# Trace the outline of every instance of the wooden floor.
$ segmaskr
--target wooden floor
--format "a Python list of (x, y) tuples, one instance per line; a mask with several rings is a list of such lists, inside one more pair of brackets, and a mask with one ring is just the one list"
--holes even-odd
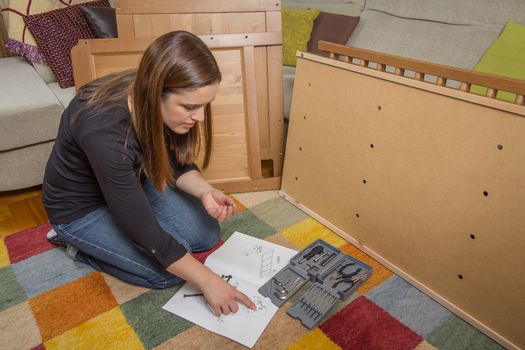
[(0, 237), (4, 237), (10, 234), (15, 233), (26, 228), (33, 227), (47, 222), (48, 218), (41, 201), (41, 191), (39, 187), (13, 192), (0, 192)]

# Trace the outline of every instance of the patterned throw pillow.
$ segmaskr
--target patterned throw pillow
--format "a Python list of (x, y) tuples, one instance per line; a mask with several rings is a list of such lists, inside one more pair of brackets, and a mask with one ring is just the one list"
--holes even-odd
[[(71, 56), (71, 49), (77, 44), (79, 39), (93, 39), (94, 35), (85, 17), (81, 11), (79, 5), (59, 9), (36, 15), (25, 16), (24, 20), (35, 39), (40, 49), (62, 88), (74, 86)], [(91, 7), (110, 7), (108, 0), (99, 0), (85, 4)]]
[(320, 11), (315, 9), (309, 10), (299, 10), (282, 8), (282, 24), (283, 46), (283, 65), (294, 66), (296, 65), (296, 51), (307, 51), (307, 46), (313, 27), (314, 20), (318, 17)]
[(0, 0), (0, 10), (4, 20), (8, 38), (6, 42), (6, 46), (11, 54), (24, 57), (31, 61), (39, 63), (45, 63), (44, 55), (40, 52), (34, 39), (23, 20), (24, 16), (32, 15), (87, 2), (93, 0)]

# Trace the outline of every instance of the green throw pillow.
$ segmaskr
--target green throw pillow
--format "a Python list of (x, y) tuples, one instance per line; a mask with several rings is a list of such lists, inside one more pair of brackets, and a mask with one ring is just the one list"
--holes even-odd
[(320, 11), (315, 9), (305, 10), (288, 9), (282, 8), (282, 24), (283, 46), (283, 65), (294, 66), (296, 65), (296, 50), (307, 52), (307, 46), (313, 27), (314, 21), (319, 15)]
[[(501, 76), (525, 80), (525, 26), (511, 21), (509, 21), (506, 25), (502, 33), (489, 48), (480, 61), (473, 70), (480, 72), (489, 73)], [(498, 91), (496, 98), (514, 102), (516, 94), (503, 91)], [(486, 93), (487, 88), (473, 85), (471, 88), (471, 92), (482, 94)]]

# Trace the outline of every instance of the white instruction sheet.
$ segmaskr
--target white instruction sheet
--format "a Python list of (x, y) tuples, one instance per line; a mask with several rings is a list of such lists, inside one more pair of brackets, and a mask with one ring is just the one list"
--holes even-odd
[(232, 275), (229, 283), (248, 296), (257, 305), (257, 310), (252, 311), (239, 302), (239, 311), (235, 314), (216, 316), (212, 313), (204, 297), (200, 296), (188, 296), (201, 292), (194, 286), (187, 282), (162, 308), (213, 332), (220, 334), (251, 348), (256, 342), (278, 309), (269, 299), (259, 294), (258, 289), (288, 263), (297, 251), (238, 232), (234, 232), (226, 242), (206, 259), (205, 265), (219, 275)]

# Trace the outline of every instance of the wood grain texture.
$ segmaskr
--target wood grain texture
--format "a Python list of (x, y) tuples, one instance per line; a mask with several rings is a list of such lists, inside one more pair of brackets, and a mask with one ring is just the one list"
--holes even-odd
[[(192, 1), (118, 0), (116, 5), (117, 21), (122, 19), (126, 23), (118, 23), (119, 28), (129, 27), (131, 22), (132, 29), (122, 29), (126, 38), (152, 38), (173, 30), (185, 30), (200, 35), (207, 35), (214, 36), (219, 34), (238, 33), (250, 36), (258, 33), (271, 32), (281, 37), (281, 1), (255, 0), (196, 0)], [(273, 173), (280, 175), (282, 171), (283, 154), (284, 150), (282, 86), (282, 77), (275, 78), (277, 72), (282, 69), (282, 56), (274, 54), (280, 49), (268, 49), (262, 45), (252, 44), (256, 47), (256, 82), (259, 128), (260, 153), (262, 159), (270, 160), (275, 167)], [(237, 42), (238, 46), (250, 44)], [(214, 44), (210, 41), (204, 41), (208, 44)]]
[(7, 30), (2, 15), (0, 15), (0, 57), (5, 57), (9, 56), (9, 53), (6, 47), (5, 48), (5, 43), (7, 39)]
[(117, 30), (117, 37), (119, 38), (123, 38), (130, 39), (135, 37), (134, 20), (133, 16), (129, 14), (117, 14), (116, 16)]
[(116, 0), (116, 14), (158, 13), (205, 13), (238, 12), (275, 11), (281, 11), (281, 0), (179, 0), (175, 1), (171, 0)]
[(324, 41), (319, 41), (319, 49), (339, 55), (363, 59), (395, 67), (398, 69), (404, 69), (431, 75), (438, 77), (438, 82), (441, 82), (440, 78), (443, 79), (455, 80), (460, 82), (484, 86), (498, 90), (502, 90), (523, 95), (525, 94), (525, 85), (523, 80), (508, 78), (486, 73), (479, 72), (448, 66), (410, 59), (398, 56), (347, 46), (337, 44)]
[(42, 203), (41, 191), (39, 187), (25, 190), (9, 192), (0, 192), (0, 238), (20, 231), (24, 229), (36, 226), (47, 222), (48, 218)]
[[(478, 328), (508, 347), (525, 346), (525, 339), (521, 326), (525, 321), (525, 306), (523, 299), (525, 264), (522, 254), (525, 248), (525, 161), (525, 118), (525, 107), (334, 60), (305, 54), (298, 61), (282, 189), (285, 194), (338, 229), (340, 233), (379, 256), (403, 276), (413, 281), (454, 311), (460, 311)], [(487, 283), (487, 276), (504, 276), (495, 283)]]
[(145, 37), (156, 37), (168, 32), (176, 30), (182, 30), (191, 32), (197, 35), (220, 34), (248, 33), (265, 32), (265, 12), (248, 12), (246, 13), (232, 13), (198, 14), (182, 14), (178, 13), (172, 14), (137, 14), (133, 15), (133, 27), (136, 38)]

